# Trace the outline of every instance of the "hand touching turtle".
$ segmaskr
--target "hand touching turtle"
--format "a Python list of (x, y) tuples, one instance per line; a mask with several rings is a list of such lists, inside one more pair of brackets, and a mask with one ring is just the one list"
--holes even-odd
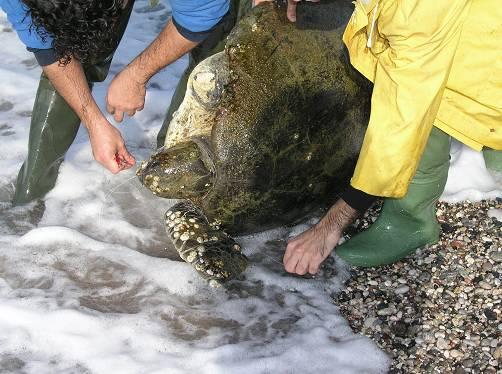
[[(287, 16), (288, 18), (291, 22), (295, 22), (296, 20), (296, 11), (297, 3), (303, 0), (288, 0), (287, 12)], [(272, 0), (254, 0), (253, 2), (253, 6), (256, 6), (260, 4), (260, 3), (274, 1)], [(316, 2), (320, 2), (320, 0), (307, 0), (305, 1)]]

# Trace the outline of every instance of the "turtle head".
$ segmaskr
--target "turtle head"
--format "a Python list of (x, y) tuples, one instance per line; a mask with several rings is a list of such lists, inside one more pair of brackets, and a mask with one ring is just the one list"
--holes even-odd
[(161, 197), (173, 199), (182, 199), (200, 197), (209, 191), (213, 184), (214, 174), (211, 160), (205, 146), (192, 141), (188, 141), (176, 145), (167, 149), (162, 148), (152, 155), (148, 161), (144, 161), (136, 173), (142, 184), (148, 188), (154, 195)]

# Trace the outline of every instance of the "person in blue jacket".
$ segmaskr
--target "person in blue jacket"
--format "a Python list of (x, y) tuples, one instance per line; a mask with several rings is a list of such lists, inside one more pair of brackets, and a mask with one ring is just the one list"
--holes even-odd
[[(98, 107), (91, 94), (92, 84), (106, 78), (113, 54), (124, 32), (135, 0), (0, 0), (0, 7), (7, 15), (20, 39), (35, 56), (43, 70), (33, 108), (29, 138), (28, 155), (18, 175), (13, 203), (19, 205), (45, 195), (55, 184), (60, 163), (75, 137), (81, 122), (87, 128), (94, 158), (112, 173), (131, 168), (135, 163), (135, 159), (129, 152), (120, 133), (106, 118)], [(121, 121), (124, 114), (132, 115), (143, 108), (146, 83), (154, 74), (186, 53), (190, 51), (190, 65), (179, 85), (165, 121), (166, 126), (181, 101), (189, 73), (198, 62), (223, 48), (223, 40), (235, 24), (238, 14), (244, 7), (241, 2), (251, 6), (250, 1), (228, 0), (171, 0), (172, 18), (152, 43), (113, 80), (107, 98), (107, 108), (114, 116), (117, 121)], [(159, 133), (159, 144), (163, 143), (166, 127)]]

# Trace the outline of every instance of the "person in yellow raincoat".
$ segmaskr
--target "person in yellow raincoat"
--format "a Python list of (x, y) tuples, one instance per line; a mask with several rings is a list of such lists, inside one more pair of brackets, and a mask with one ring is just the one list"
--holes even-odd
[[(502, 8), (497, 0), (464, 0), (446, 1), (424, 0), (356, 0), (354, 12), (346, 28), (343, 39), (348, 49), (352, 65), (374, 83), (370, 120), (361, 151), (351, 182), (351, 188), (362, 196), (376, 196), (385, 197), (382, 213), (371, 227), (338, 247), (336, 253), (351, 264), (361, 266), (375, 266), (394, 262), (413, 252), (416, 248), (438, 241), (440, 230), (435, 213), (435, 205), (444, 188), (448, 174), (450, 139), (455, 138), (471, 147), (484, 153), (487, 167), (502, 172), (502, 42)], [(358, 215), (358, 211), (348, 204), (342, 197), (315, 226), (289, 241), (284, 258), (285, 270), (296, 274), (316, 273), (321, 263), (335, 247), (344, 230)]]

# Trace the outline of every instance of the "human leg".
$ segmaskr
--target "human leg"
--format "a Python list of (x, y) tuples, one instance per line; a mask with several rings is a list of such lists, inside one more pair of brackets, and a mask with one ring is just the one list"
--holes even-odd
[[(13, 202), (14, 205), (20, 205), (43, 196), (55, 186), (59, 168), (66, 152), (73, 142), (78, 131), (80, 120), (62, 97), (56, 91), (47, 77), (42, 73), (32, 113), (28, 147), (28, 154), (18, 174)], [(124, 12), (119, 24), (115, 35), (116, 39), (112, 51), (104, 51), (102, 56), (97, 56), (95, 63), (85, 64), (84, 68), (89, 85), (92, 89), (92, 82), (100, 82), (106, 78), (113, 54), (125, 30), (134, 2), (130, 1)]]
[(336, 253), (344, 260), (353, 265), (366, 267), (383, 265), (395, 262), (411, 253), (416, 249), (427, 244), (435, 243), (439, 240), (440, 227), (437, 221), (435, 205), (443, 190), (447, 179), (449, 164), (450, 137), (442, 131), (434, 127), (428, 141), (417, 171), (410, 185), (406, 196), (400, 199), (386, 198), (382, 211), (376, 222), (369, 228), (355, 236), (335, 249)]
[(487, 169), (494, 171), (498, 173), (502, 173), (502, 151), (500, 151), (485, 147), (484, 149), (483, 147), (483, 155)]

